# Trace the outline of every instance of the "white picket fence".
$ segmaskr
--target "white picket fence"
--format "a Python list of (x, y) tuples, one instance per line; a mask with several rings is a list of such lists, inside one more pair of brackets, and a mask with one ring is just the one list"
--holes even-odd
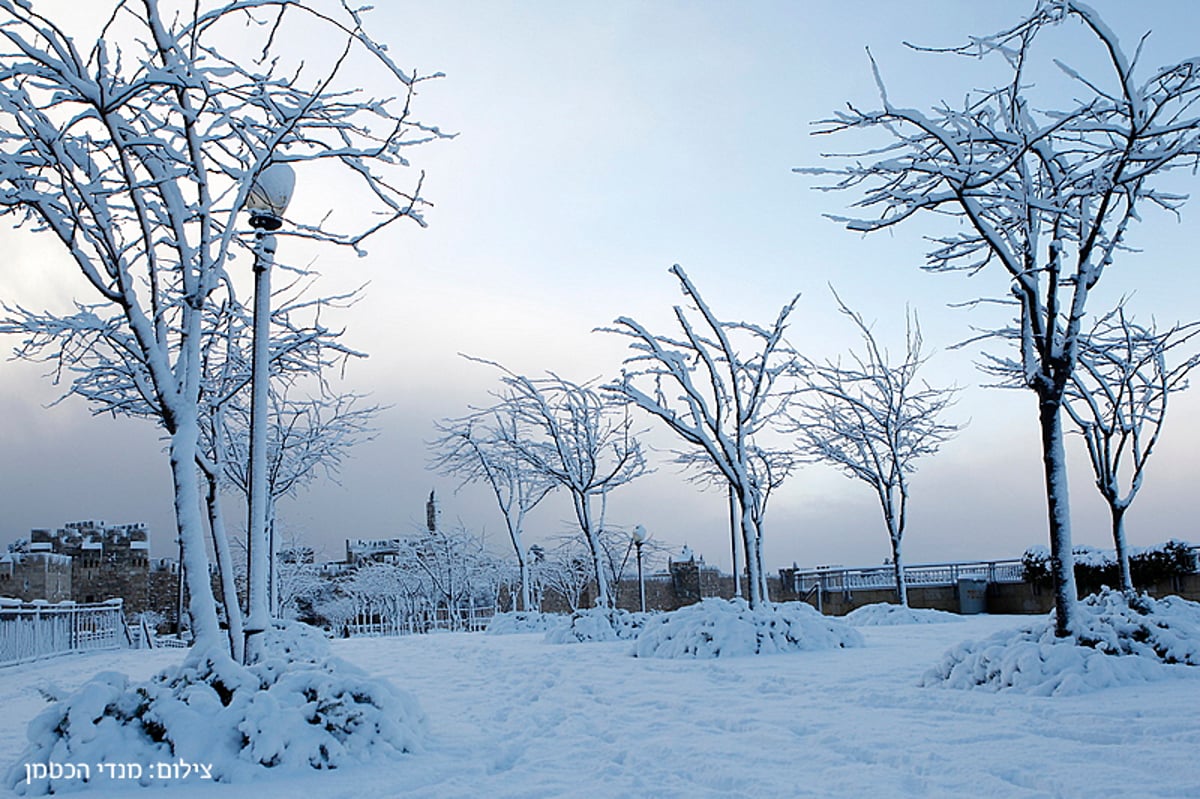
[(40, 602), (26, 603), (0, 597), (0, 666), (12, 665), (63, 654), (130, 647), (132, 642), (125, 622), (121, 600), (117, 599), (97, 604), (79, 604), (69, 603), (51, 604)]

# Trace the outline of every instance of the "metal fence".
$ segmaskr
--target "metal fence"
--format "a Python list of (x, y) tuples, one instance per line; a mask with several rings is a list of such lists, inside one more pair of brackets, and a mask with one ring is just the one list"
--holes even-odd
[(443, 631), (478, 632), (486, 629), (495, 613), (494, 605), (474, 608), (469, 607), (449, 611), (445, 608), (439, 608), (435, 611), (424, 611), (417, 614), (400, 618), (389, 618), (383, 615), (367, 613), (361, 615), (343, 625), (343, 631), (352, 636), (390, 636)]
[(132, 643), (125, 623), (121, 601), (117, 600), (96, 604), (61, 603), (53, 605), (39, 602), (29, 603), (0, 600), (0, 666), (11, 665), (63, 654), (128, 647)]
[[(1023, 582), (1024, 568), (1021, 560), (1002, 560), (912, 565), (904, 568), (907, 585), (912, 586), (933, 586), (956, 585), (961, 578), (983, 579), (993, 583)], [(794, 572), (794, 592), (803, 595), (817, 589), (824, 593), (844, 591), (891, 588), (895, 586), (895, 574), (891, 565), (871, 568), (854, 568), (832, 567)]]

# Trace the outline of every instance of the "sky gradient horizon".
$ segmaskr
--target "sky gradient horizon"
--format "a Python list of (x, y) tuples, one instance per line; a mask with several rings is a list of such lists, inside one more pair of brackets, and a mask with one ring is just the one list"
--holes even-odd
[[(958, 99), (990, 75), (987, 65), (911, 51), (902, 42), (949, 46), (1013, 23), (1034, 3), (864, 2), (850, 16), (844, 3), (613, 2), (601, 4), (461, 2), (383, 4), (366, 19), (400, 65), (447, 76), (423, 85), (412, 106), (419, 118), (458, 135), (408, 152), (425, 177), (428, 229), (399, 223), (367, 243), (368, 258), (322, 257), (314, 264), (326, 292), (369, 284), (363, 301), (337, 318), (349, 344), (371, 354), (348, 368), (343, 386), (386, 406), (377, 439), (353, 449), (337, 485), (323, 482), (278, 506), (284, 528), (336, 560), (346, 538), (388, 538), (419, 529), (430, 489), (439, 492), (445, 522), (486, 534), (497, 553), (508, 551), (502, 522), (487, 493), (426, 471), (434, 422), (488, 403), (499, 373), (458, 354), (487, 359), (533, 377), (550, 370), (576, 381), (615, 376), (628, 350), (622, 338), (592, 331), (624, 314), (664, 333), (680, 294), (667, 268), (679, 262), (720, 317), (767, 323), (797, 291), (802, 294), (788, 335), (792, 345), (814, 358), (832, 357), (857, 343), (851, 324), (838, 316), (828, 284), (896, 350), (902, 345), (905, 304), (917, 310), (932, 359), (924, 376), (933, 384), (963, 387), (949, 418), (969, 424), (915, 475), (905, 550), (908, 562), (1011, 558), (1047, 539), (1034, 395), (981, 387), (980, 347), (948, 348), (1005, 317), (994, 309), (949, 307), (1003, 291), (1004, 279), (988, 270), (974, 277), (922, 273), (925, 234), (945, 229), (951, 220), (924, 220), (864, 239), (822, 216), (844, 211), (855, 195), (814, 192), (814, 180), (791, 173), (844, 144), (810, 135), (812, 124), (847, 102), (870, 106), (877, 100), (864, 47), (872, 49), (894, 101), (919, 108)], [(169, 473), (157, 431), (147, 422), (93, 417), (76, 397), (48, 408), (60, 392), (42, 378), (46, 365), (0, 361), (0, 543), (79, 519), (148, 523), (156, 557), (175, 552)], [(875, 565), (891, 554), (879, 511), (869, 487), (815, 464), (795, 473), (770, 502), (764, 537), (766, 566)], [(1103, 277), (1091, 309), (1106, 310), (1125, 294), (1137, 319), (1156, 318), (1160, 326), (1195, 318), (1199, 291), (1193, 243), (1199, 209), (1193, 201), (1178, 220), (1151, 209), (1130, 238), (1134, 248)], [(728, 515), (723, 492), (702, 492), (652, 453), (658, 471), (611, 496), (608, 523), (626, 530), (639, 524), (674, 551), (687, 544), (710, 563), (729, 569)], [(1163, 438), (1127, 520), (1130, 543), (1144, 547), (1173, 537), (1193, 540), (1199, 398), (1190, 390), (1174, 398)], [(0, 300), (37, 309), (90, 300), (79, 277), (44, 241), (1, 230)], [(1181, 1), (1139, 4), (1094, 0), (1130, 52), (1146, 30), (1145, 68), (1199, 54), (1200, 6)], [(1111, 547), (1106, 507), (1094, 487), (1080, 440), (1068, 440), (1075, 544)], [(570, 506), (560, 495), (533, 511), (527, 529), (531, 543), (570, 531)], [(329, 190), (299, 177), (296, 203), (301, 209), (330, 203)], [(1085, 67), (1091, 62), (1064, 33), (1062, 60)], [(281, 238), (280, 257), (306, 264), (311, 257)], [(660, 449), (673, 443), (659, 431), (648, 440)], [(1179, 185), (1195, 195), (1195, 177)], [(17, 339), (1, 338), (6, 356)]]

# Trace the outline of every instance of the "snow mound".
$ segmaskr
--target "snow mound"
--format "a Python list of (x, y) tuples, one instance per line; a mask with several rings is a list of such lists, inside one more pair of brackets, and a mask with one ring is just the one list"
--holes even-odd
[(576, 611), (567, 619), (546, 631), (545, 642), (553, 644), (558, 644), (628, 640), (635, 638), (651, 616), (643, 613), (633, 613), (619, 609), (592, 608)]
[(533, 611), (519, 611), (499, 613), (495, 614), (485, 630), (486, 634), (493, 635), (501, 635), (525, 633), (544, 633), (565, 623), (565, 617), (560, 614), (552, 614)]
[(1079, 630), (1073, 637), (1055, 637), (1053, 615), (1029, 627), (1001, 632), (979, 642), (968, 641), (947, 652), (941, 664), (923, 675), (922, 685), (968, 689), (1009, 690), (1038, 695), (1079, 694), (1114, 686), (1165, 679), (1177, 673), (1172, 664), (1200, 665), (1200, 604), (1174, 597), (1156, 600), (1146, 595), (1127, 596), (1120, 592), (1107, 589), (1080, 602)]
[(844, 616), (844, 621), (852, 626), (882, 626), (935, 623), (962, 622), (962, 617), (956, 614), (933, 609), (918, 609), (887, 603), (878, 603), (860, 607)]
[(635, 642), (634, 657), (695, 658), (699, 659), (864, 646), (864, 640), (859, 632), (838, 620), (824, 616), (807, 604), (798, 602), (769, 604), (754, 610), (742, 599), (728, 600), (711, 598), (650, 620)]
[[(262, 776), (268, 768), (289, 771), (328, 769), (418, 749), (424, 737), (425, 719), (413, 698), (332, 655), (322, 634), (304, 624), (278, 622), (266, 635), (265, 657), (252, 667), (240, 666), (222, 652), (193, 650), (180, 666), (167, 669), (144, 683), (131, 683), (123, 674), (101, 672), (71, 695), (51, 705), (28, 725), (29, 746), (4, 779), (19, 794), (45, 794), (114, 784), (98, 764), (137, 764), (137, 772), (121, 772), (123, 785), (163, 785), (188, 779), (239, 782)], [(44, 764), (40, 778), (30, 779), (27, 764)], [(90, 765), (86, 780), (81, 765)]]

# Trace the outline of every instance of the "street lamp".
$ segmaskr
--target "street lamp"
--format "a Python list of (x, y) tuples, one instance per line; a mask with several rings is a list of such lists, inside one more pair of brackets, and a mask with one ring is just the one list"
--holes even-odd
[(638, 576), (640, 611), (646, 613), (646, 605), (645, 588), (643, 572), (642, 549), (647, 537), (644, 527), (641, 525), (636, 525), (632, 534), (632, 539), (636, 548), (637, 570)]
[(248, 555), (249, 567), (248, 616), (245, 627), (247, 663), (258, 659), (256, 635), (265, 631), (270, 618), (269, 585), (268, 578), (273, 547), (267, 541), (267, 447), (269, 368), (270, 272), (276, 249), (275, 231), (282, 226), (282, 216), (290, 201), (295, 185), (294, 171), (288, 164), (276, 163), (261, 170), (249, 189), (246, 209), (250, 215), (250, 224), (255, 229), (253, 335), (250, 432)]

